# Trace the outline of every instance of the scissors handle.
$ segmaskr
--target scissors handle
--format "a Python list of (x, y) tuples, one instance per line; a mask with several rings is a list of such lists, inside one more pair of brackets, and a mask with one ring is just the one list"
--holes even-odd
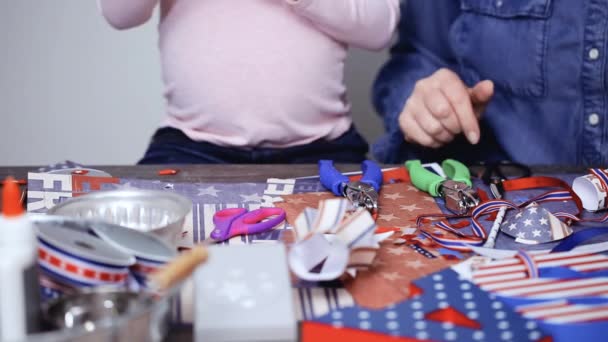
[(238, 235), (261, 233), (270, 230), (280, 223), (284, 221), (286, 214), (282, 208), (262, 208), (249, 212), (243, 208), (231, 208), (224, 209), (216, 213), (213, 218), (215, 229), (211, 232), (210, 237), (214, 240), (219, 241), (223, 241)]

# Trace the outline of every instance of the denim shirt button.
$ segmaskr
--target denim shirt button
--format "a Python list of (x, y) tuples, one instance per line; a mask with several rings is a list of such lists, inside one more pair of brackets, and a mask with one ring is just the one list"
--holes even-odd
[(597, 60), (599, 56), (599, 50), (596, 48), (591, 48), (588, 53), (589, 58), (592, 60)]
[(593, 126), (596, 126), (598, 123), (599, 125), (600, 118), (598, 114), (597, 113), (593, 113), (589, 115), (588, 120), (589, 124)]

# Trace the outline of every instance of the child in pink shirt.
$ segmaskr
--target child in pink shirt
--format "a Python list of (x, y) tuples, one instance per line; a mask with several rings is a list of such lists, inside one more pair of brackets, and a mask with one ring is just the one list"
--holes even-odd
[(399, 0), (111, 0), (99, 0), (103, 15), (111, 25), (119, 29), (125, 29), (144, 24), (160, 1), (159, 45), (168, 115), (154, 136), (146, 154), (140, 163), (298, 163), (315, 162), (319, 159), (331, 159), (341, 162), (361, 162), (369, 147), (353, 126), (343, 78), (345, 60), (349, 45), (375, 50), (385, 47), (390, 40), (399, 17)]

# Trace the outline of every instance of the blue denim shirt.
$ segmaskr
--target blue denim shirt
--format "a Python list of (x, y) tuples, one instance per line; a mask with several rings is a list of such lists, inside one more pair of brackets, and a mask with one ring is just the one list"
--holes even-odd
[[(449, 156), (464, 161), (508, 159), (529, 164), (587, 165), (604, 166), (608, 165), (607, 80), (608, 0), (408, 0), (402, 11), (398, 42), (393, 48), (390, 59), (378, 75), (373, 91), (374, 103), (385, 123), (386, 133), (373, 147), (374, 157), (383, 162), (394, 163), (409, 159), (440, 160)], [(417, 80), (429, 76), (443, 66), (455, 71), (469, 87), (480, 80), (489, 79), (495, 82), (495, 94), (481, 121), (482, 136), (479, 144), (472, 146), (461, 136), (445, 147), (437, 150), (418, 147), (404, 142), (397, 119)]]

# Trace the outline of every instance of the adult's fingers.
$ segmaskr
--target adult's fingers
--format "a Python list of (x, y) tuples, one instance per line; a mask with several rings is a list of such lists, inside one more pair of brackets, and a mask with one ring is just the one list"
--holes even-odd
[[(442, 127), (442, 131), (446, 131), (449, 132), (450, 136), (449, 142), (454, 135), (461, 133), (462, 130), (458, 119), (449, 101), (440, 88), (432, 88), (425, 92), (424, 97), (424, 104), (428, 110), (436, 120), (438, 120)], [(443, 136), (447, 136), (445, 132)], [(438, 140), (444, 141), (442, 138)]]
[(405, 108), (403, 113), (400, 114), (399, 121), (400, 127), (407, 141), (415, 143), (423, 146), (436, 148), (441, 146), (442, 144), (434, 139), (431, 135), (427, 134), (424, 130), (415, 119), (408, 99), (408, 103)]
[(485, 80), (478, 83), (472, 88), (469, 89), (469, 93), (472, 101), (474, 110), (477, 117), (480, 118), (487, 105), (491, 99), (494, 93), (494, 85), (492, 81), (488, 80)]
[(474, 112), (469, 93), (466, 86), (455, 73), (446, 69), (442, 69), (436, 72), (438, 78), (441, 83), (441, 90), (450, 102), (455, 112), (463, 132), (471, 144), (476, 144), (479, 140), (480, 134), (480, 130), (477, 118)]

